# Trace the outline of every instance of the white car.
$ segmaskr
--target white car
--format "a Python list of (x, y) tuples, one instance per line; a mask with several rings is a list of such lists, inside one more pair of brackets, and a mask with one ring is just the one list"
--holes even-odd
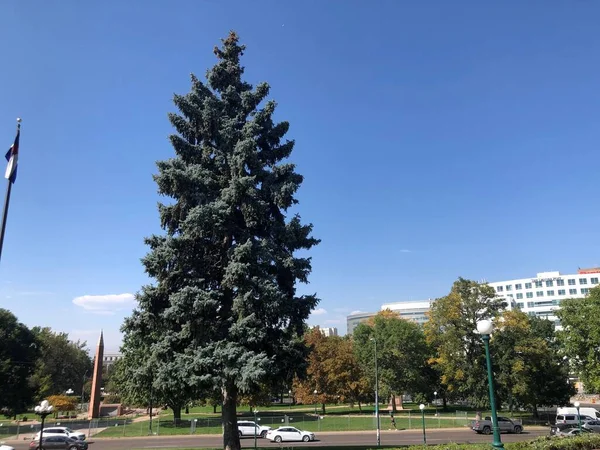
[[(67, 427), (47, 427), (49, 428), (44, 428), (43, 433), (43, 437), (58, 436), (66, 436), (74, 439), (81, 440), (85, 440), (86, 436), (84, 432), (75, 431)], [(34, 440), (39, 440), (40, 432), (35, 435)]]
[(0, 443), (0, 450), (15, 450), (14, 447), (13, 447)]
[(314, 433), (307, 431), (303, 431), (296, 428), (287, 426), (288, 427), (281, 427), (267, 432), (266, 438), (274, 442), (279, 443), (283, 441), (302, 441), (306, 442), (315, 440), (315, 436)]
[(255, 436), (263, 438), (267, 435), (268, 431), (271, 430), (271, 427), (257, 425), (254, 421), (237, 421), (239, 435), (240, 437), (247, 436)]

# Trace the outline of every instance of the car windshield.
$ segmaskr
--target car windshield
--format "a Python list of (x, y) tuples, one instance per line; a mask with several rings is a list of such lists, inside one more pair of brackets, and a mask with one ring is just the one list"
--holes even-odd
[(66, 431), (70, 433), (74, 431), (73, 430), (69, 428), (65, 428)]

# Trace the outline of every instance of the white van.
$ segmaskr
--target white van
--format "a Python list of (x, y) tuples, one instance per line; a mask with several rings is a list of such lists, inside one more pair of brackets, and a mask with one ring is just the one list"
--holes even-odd
[[(579, 407), (579, 414), (582, 416), (589, 416), (596, 419), (600, 419), (600, 412), (594, 408), (588, 407)], [(558, 407), (557, 410), (557, 415), (567, 415), (565, 414), (573, 415), (577, 415), (577, 408), (573, 407)]]

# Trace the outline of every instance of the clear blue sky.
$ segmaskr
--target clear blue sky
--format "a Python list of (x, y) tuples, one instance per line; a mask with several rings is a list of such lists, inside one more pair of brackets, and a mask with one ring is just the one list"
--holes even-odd
[[(108, 348), (117, 348), (119, 325), (130, 307), (126, 296), (106, 299), (105, 295), (134, 293), (147, 281), (139, 260), (145, 253), (142, 237), (158, 230), (156, 187), (152, 180), (156, 160), (170, 157), (168, 111), (173, 111), (172, 94), (188, 92), (190, 71), (202, 76), (215, 61), (211, 48), (233, 28), (248, 48), (244, 60), (248, 82), (268, 81), (279, 104), (278, 118), (291, 121), (290, 137), (298, 141), (292, 158), (306, 179), (299, 195), (301, 216), (312, 223), (322, 243), (313, 253), (312, 283), (303, 291), (316, 291), (323, 300), (310, 323), (345, 328), (345, 315), (354, 310), (376, 310), (384, 302), (443, 296), (458, 276), (491, 281), (530, 276), (545, 270), (571, 271), (600, 263), (598, 188), (599, 161), (600, 2), (543, 0), (494, 2), (466, 1), (229, 1), (212, 0), (61, 2), (4, 2), (0, 8), (0, 142), (8, 149), (14, 136), (15, 116), (23, 117), (19, 175), (13, 194), (0, 273), (0, 307), (9, 308), (27, 325), (46, 325), (95, 342), (99, 328), (105, 328)], [(94, 296), (80, 302), (86, 309), (73, 303), (75, 297)]]

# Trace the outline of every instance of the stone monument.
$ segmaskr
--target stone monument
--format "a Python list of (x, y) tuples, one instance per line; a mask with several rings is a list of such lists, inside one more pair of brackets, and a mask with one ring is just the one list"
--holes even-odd
[(103, 352), (104, 352), (103, 332), (101, 332), (96, 351), (93, 374), (90, 400), (88, 414), (88, 419), (92, 419), (99, 418), (100, 416), (101, 389), (102, 379)]

